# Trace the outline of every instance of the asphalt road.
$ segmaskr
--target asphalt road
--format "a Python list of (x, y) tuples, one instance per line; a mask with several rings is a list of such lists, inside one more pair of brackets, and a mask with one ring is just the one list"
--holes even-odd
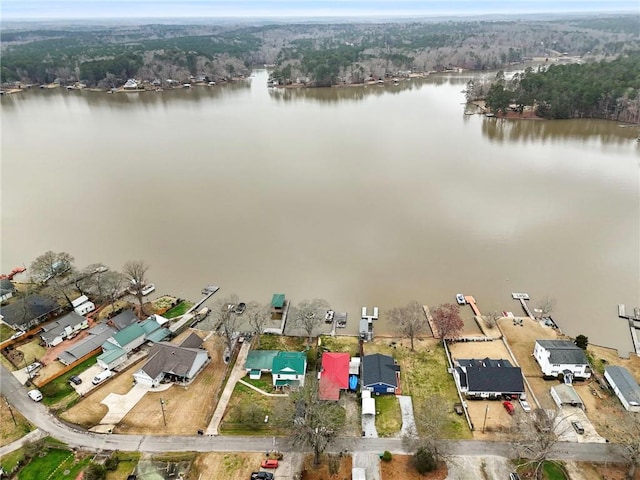
[[(107, 450), (136, 451), (149, 453), (186, 451), (209, 452), (265, 452), (275, 448), (281, 451), (297, 450), (289, 445), (287, 439), (270, 437), (212, 436), (161, 436), (162, 431), (159, 425), (158, 436), (142, 435), (101, 434), (84, 431), (78, 427), (67, 425), (56, 418), (40, 403), (33, 402), (27, 395), (27, 391), (5, 367), (0, 366), (0, 390), (10, 403), (32, 423), (49, 435), (74, 447), (94, 451)], [(557, 445), (549, 458), (563, 460), (625, 463), (619, 446), (607, 443), (580, 443), (562, 442)], [(473, 456), (496, 455), (508, 458), (517, 458), (517, 453), (512, 443), (476, 441), (443, 441), (441, 445), (443, 453), (451, 455)], [(396, 454), (409, 453), (401, 438), (368, 438), (350, 437), (339, 439), (331, 450), (335, 452), (344, 451), (370, 453), (380, 453), (386, 450)]]

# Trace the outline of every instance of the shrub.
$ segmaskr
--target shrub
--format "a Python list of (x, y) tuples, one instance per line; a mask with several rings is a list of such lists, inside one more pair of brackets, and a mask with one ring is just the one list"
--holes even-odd
[(118, 456), (114, 453), (108, 458), (106, 460), (104, 465), (106, 470), (110, 471), (114, 471), (118, 468), (119, 460)]
[(419, 473), (423, 475), (436, 469), (437, 466), (435, 458), (432, 452), (425, 447), (420, 447), (416, 452), (414, 458), (416, 468)]
[(387, 451), (386, 451), (382, 454), (381, 459), (386, 462), (390, 462), (392, 460), (392, 456), (391, 452)]
[(104, 466), (95, 463), (91, 463), (84, 472), (83, 480), (104, 480), (106, 477), (106, 470)]

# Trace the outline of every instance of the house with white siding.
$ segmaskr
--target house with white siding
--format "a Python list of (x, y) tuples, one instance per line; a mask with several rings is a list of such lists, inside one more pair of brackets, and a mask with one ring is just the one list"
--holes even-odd
[(89, 328), (89, 324), (88, 319), (74, 312), (71, 312), (43, 326), (41, 332), (41, 337), (48, 347), (52, 347), (57, 345), (67, 338), (80, 331)]
[(590, 378), (592, 373), (590, 365), (583, 350), (576, 346), (574, 342), (567, 340), (536, 340), (533, 355), (540, 367), (544, 376), (549, 377), (556, 377), (564, 376), (566, 382), (571, 383), (573, 378), (580, 379), (586, 379)]
[(187, 348), (168, 342), (160, 342), (153, 345), (149, 353), (148, 360), (142, 368), (133, 374), (136, 383), (152, 387), (155, 387), (162, 382), (166, 381), (183, 384), (190, 383), (205, 366), (209, 362), (210, 358), (207, 351), (199, 348)]

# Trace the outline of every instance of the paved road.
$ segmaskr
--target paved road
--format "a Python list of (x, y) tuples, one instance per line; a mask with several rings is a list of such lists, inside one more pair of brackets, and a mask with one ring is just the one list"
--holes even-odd
[[(207, 452), (211, 451), (230, 452), (263, 452), (275, 448), (281, 451), (294, 451), (285, 438), (224, 436), (152, 436), (92, 433), (63, 423), (52, 415), (42, 404), (34, 402), (27, 396), (27, 389), (4, 367), (0, 365), (0, 389), (12, 405), (41, 430), (71, 446), (94, 451), (106, 450), (137, 451), (149, 453), (188, 451)], [(561, 460), (607, 462), (623, 462), (621, 448), (613, 444), (591, 443), (573, 443), (565, 442), (557, 445), (549, 458)], [(476, 456), (495, 455), (513, 458), (517, 456), (513, 444), (504, 442), (469, 441), (442, 441), (442, 451), (447, 454)], [(339, 439), (332, 449), (333, 453), (343, 451), (369, 453), (379, 453), (387, 450), (393, 453), (410, 453), (399, 438), (368, 438), (352, 437)]]

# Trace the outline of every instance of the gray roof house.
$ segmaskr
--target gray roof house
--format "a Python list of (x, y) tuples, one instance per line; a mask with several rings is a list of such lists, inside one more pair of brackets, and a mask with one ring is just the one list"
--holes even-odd
[(62, 309), (55, 300), (48, 297), (33, 294), (18, 299), (10, 304), (5, 306), (0, 306), (0, 320), (15, 330), (21, 330), (26, 331), (52, 317), (56, 314), (62, 311)]
[(41, 337), (47, 346), (50, 347), (57, 345), (73, 334), (89, 327), (88, 319), (74, 312), (71, 312), (43, 326), (41, 332)]
[(199, 349), (186, 348), (167, 342), (159, 342), (152, 347), (149, 353), (149, 360), (140, 370), (133, 374), (134, 378), (137, 383), (154, 387), (161, 383), (163, 380), (167, 380), (178, 383), (190, 383), (209, 361), (209, 356), (207, 350)]
[(73, 345), (59, 354), (58, 358), (64, 365), (69, 365), (81, 359), (90, 353), (100, 349), (102, 345), (105, 341), (116, 333), (115, 329), (105, 324), (99, 324), (87, 330), (88, 336)]
[(573, 378), (586, 379), (591, 376), (591, 368), (583, 350), (576, 346), (575, 343), (569, 340), (536, 340), (533, 355), (540, 367), (544, 376), (551, 377), (565, 376), (565, 382), (571, 383)]
[(626, 368), (617, 366), (610, 366), (605, 368), (605, 377), (627, 411), (640, 412), (640, 387), (636, 380)]
[(12, 282), (7, 278), (3, 279), (0, 279), (0, 302), (4, 302), (12, 297), (16, 290)]
[(362, 362), (362, 388), (377, 394), (386, 393), (394, 394), (398, 391), (399, 385), (400, 368), (396, 363), (393, 357), (386, 355), (378, 353), (364, 356)]
[(493, 399), (505, 396), (516, 396), (523, 399), (525, 395), (523, 376), (520, 367), (513, 367), (509, 361), (504, 359), (497, 360), (486, 358), (481, 360), (477, 359), (463, 359), (457, 360), (453, 375), (461, 391), (469, 398), (488, 398)]
[(138, 320), (133, 310), (126, 310), (113, 317), (106, 322), (119, 331), (138, 321)]

